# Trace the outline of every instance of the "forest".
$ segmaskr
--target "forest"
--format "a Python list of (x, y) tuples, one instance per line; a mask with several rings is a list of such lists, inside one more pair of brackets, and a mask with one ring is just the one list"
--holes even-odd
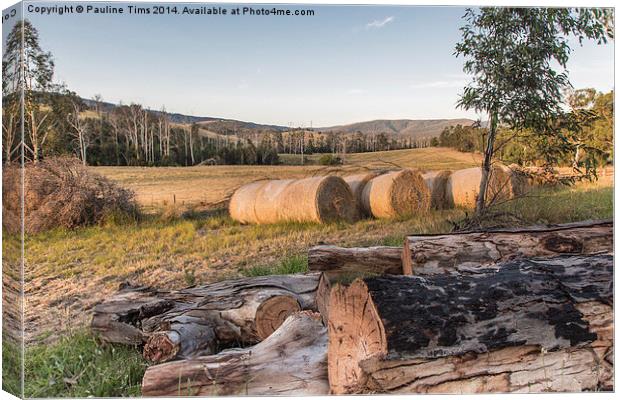
[[(531, 129), (510, 129), (506, 127), (500, 127), (497, 139), (496, 154), (497, 158), (508, 164), (513, 163), (528, 166), (546, 163), (561, 166), (577, 167), (587, 163), (595, 163), (599, 165), (613, 164), (613, 138), (614, 92), (601, 93), (591, 88), (572, 90), (565, 95), (568, 109), (550, 128), (553, 135)], [(458, 125), (445, 128), (438, 138), (431, 139), (431, 145), (435, 147), (448, 147), (464, 152), (483, 152), (488, 130), (480, 126), (468, 126)]]

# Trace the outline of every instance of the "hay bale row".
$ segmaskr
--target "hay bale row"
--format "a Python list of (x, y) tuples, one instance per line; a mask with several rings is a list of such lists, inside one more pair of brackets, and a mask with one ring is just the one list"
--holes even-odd
[(369, 181), (381, 174), (378, 172), (368, 172), (370, 173), (346, 176), (343, 178), (351, 190), (355, 199), (357, 211), (359, 216), (363, 218), (370, 217), (372, 216), (370, 210), (363, 206), (364, 190)]
[(430, 192), (431, 198), (431, 208), (436, 209), (448, 209), (454, 207), (454, 202), (450, 192), (448, 192), (448, 181), (453, 171), (441, 170), (443, 171), (432, 171), (424, 173), (422, 176)]
[[(351, 222), (359, 218), (373, 217), (378, 218), (401, 218), (419, 214), (430, 209), (447, 209), (455, 207), (475, 208), (483, 170), (479, 166), (455, 171), (430, 171), (423, 174), (410, 169), (401, 170), (384, 173), (372, 172), (343, 177), (328, 176), (297, 179), (260, 181), (247, 184), (236, 191), (231, 200), (229, 210), (232, 218), (242, 223), (264, 224), (290, 221), (297, 222), (331, 222), (339, 220)], [(499, 165), (492, 167), (486, 198), (488, 203), (508, 200), (526, 193), (530, 186), (526, 176), (508, 167)]]
[[(424, 173), (423, 177), (431, 193), (431, 204), (434, 209), (445, 209), (457, 206), (467, 208), (475, 208), (480, 189), (480, 183), (482, 176), (482, 168), (474, 167), (455, 171), (432, 171)], [(502, 165), (492, 166), (486, 197), (487, 203), (508, 200), (526, 194), (531, 187), (527, 175), (515, 168)]]
[(343, 178), (335, 176), (328, 176), (299, 179), (257, 181), (243, 186), (234, 193), (229, 204), (229, 212), (232, 218), (242, 223), (265, 224), (281, 222), (331, 222), (340, 220), (352, 222), (361, 217), (391, 218), (404, 217), (427, 211), (430, 207), (430, 193), (420, 173), (407, 169), (383, 174), (373, 173), (354, 175)]

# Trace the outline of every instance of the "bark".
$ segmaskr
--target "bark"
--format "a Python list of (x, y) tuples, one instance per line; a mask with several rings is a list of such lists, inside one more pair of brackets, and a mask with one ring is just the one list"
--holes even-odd
[(490, 127), (486, 145), (484, 151), (485, 155), (482, 166), (482, 174), (478, 196), (476, 200), (476, 214), (479, 215), (485, 210), (487, 190), (492, 161), (495, 149), (495, 140), (497, 128), (498, 118), (497, 112), (493, 110), (490, 114)]
[(330, 277), (348, 273), (366, 272), (376, 274), (397, 274), (399, 275), (403, 273), (401, 257), (402, 255), (402, 247), (396, 247), (381, 246), (364, 248), (346, 248), (328, 245), (321, 245), (310, 248), (308, 254), (308, 268), (312, 271), (319, 271), (327, 273)]
[(219, 348), (233, 344), (252, 344), (264, 339), (276, 330), (287, 316), (302, 309), (316, 310), (316, 291), (319, 279), (319, 274), (307, 274), (248, 278), (226, 281), (175, 291), (163, 291), (151, 288), (125, 286), (115, 296), (96, 307), (91, 327), (103, 341), (139, 345), (144, 343), (144, 357), (151, 361), (159, 362), (199, 355), (211, 354)]
[(553, 226), (498, 230), (486, 232), (458, 233), (438, 235), (430, 235), (410, 236), (406, 238), (403, 256), (403, 270), (405, 275), (431, 275), (478, 267), (519, 258), (550, 257), (565, 254), (590, 254), (613, 251), (613, 219), (604, 221), (590, 221)]
[(152, 366), (147, 369), (143, 379), (142, 388), (142, 396), (171, 396), (194, 395), (206, 396), (223, 395), (314, 395), (327, 394), (329, 389), (326, 367), (327, 333), (317, 314), (310, 312), (300, 312), (288, 317), (278, 330), (262, 342), (250, 348), (228, 350), (215, 355), (201, 357)]
[(324, 273), (322, 273), (319, 282), (317, 289), (316, 299), (317, 309), (321, 316), (323, 323), (327, 325), (329, 318), (329, 304), (332, 287), (331, 279)]
[(541, 260), (517, 260), (469, 273), (456, 273), (426, 277), (404, 276), (375, 277), (358, 280), (348, 287), (337, 287), (332, 290), (328, 328), (329, 336), (328, 366), (330, 385), (332, 393), (380, 392), (418, 393), (423, 392), (458, 393), (462, 392), (567, 391), (610, 389), (613, 385), (612, 347), (613, 343), (613, 256), (604, 254), (585, 256), (563, 256)]

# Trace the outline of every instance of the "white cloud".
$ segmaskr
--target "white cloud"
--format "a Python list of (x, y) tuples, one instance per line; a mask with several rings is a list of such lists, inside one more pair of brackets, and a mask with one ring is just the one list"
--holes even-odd
[(394, 16), (391, 16), (387, 17), (382, 20), (375, 20), (367, 24), (366, 25), (366, 29), (378, 29), (382, 28), (386, 25), (394, 21)]

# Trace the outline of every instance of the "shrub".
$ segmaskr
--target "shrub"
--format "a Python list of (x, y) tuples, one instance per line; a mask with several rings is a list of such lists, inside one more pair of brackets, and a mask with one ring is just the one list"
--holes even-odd
[[(119, 215), (126, 215), (134, 219), (138, 216), (138, 208), (132, 191), (122, 188), (101, 175), (91, 172), (75, 158), (58, 157), (35, 163), (27, 163), (24, 167), (24, 229), (26, 233), (35, 233), (59, 227), (69, 228), (100, 223), (112, 215), (117, 220)], [(4, 166), (3, 179), (3, 228), (8, 232), (20, 232), (21, 222), (21, 171), (17, 163)]]
[(343, 160), (339, 157), (332, 154), (323, 154), (319, 159), (319, 164), (322, 165), (341, 165)]

